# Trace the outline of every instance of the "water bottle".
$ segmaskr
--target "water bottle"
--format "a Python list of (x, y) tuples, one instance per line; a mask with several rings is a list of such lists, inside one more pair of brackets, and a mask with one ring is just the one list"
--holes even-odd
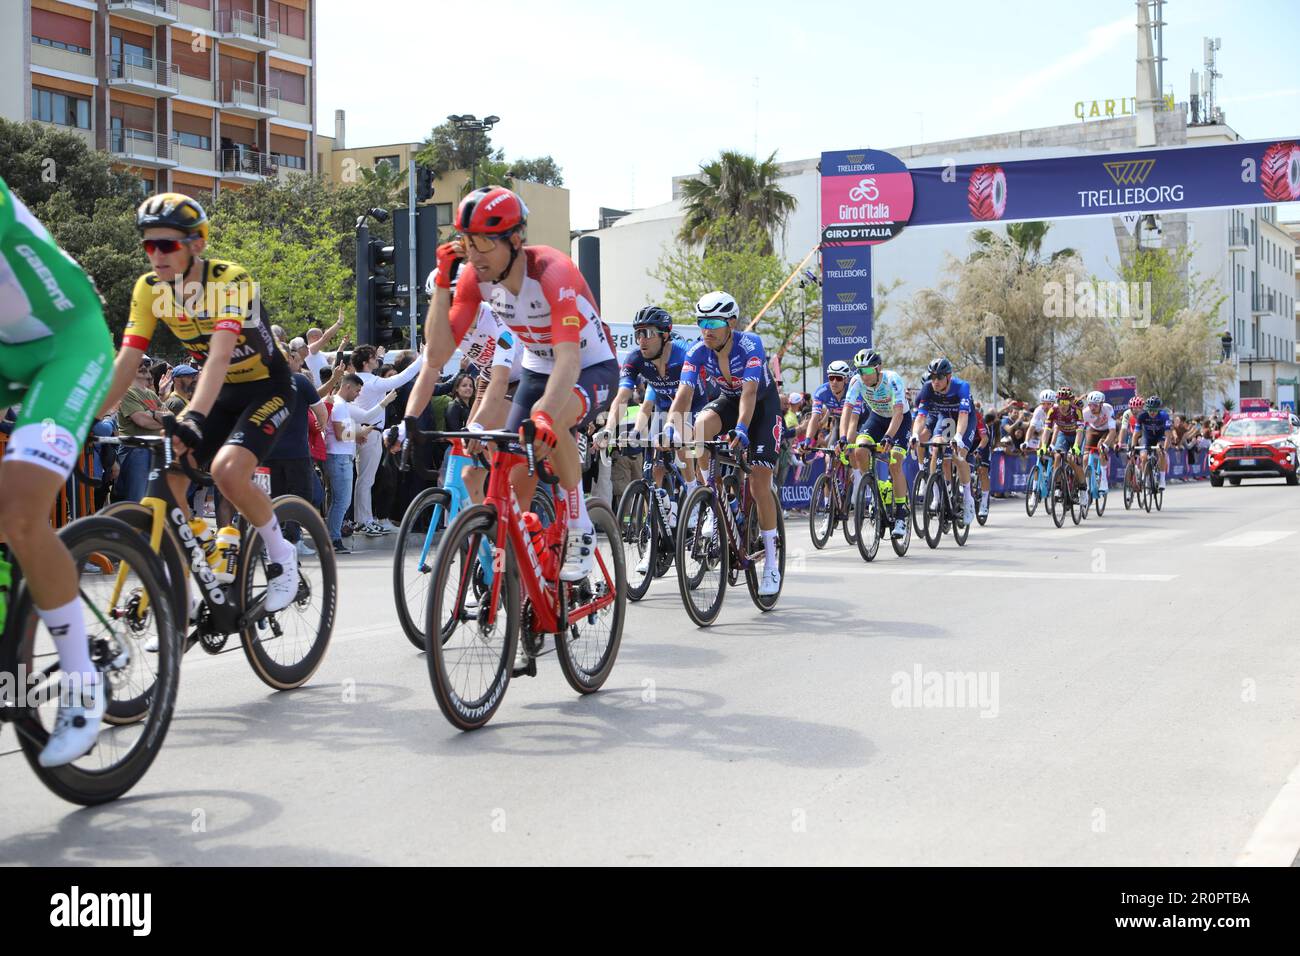
[(544, 552), (544, 535), (545, 531), (536, 513), (530, 511), (523, 514), (523, 522), (533, 549), (540, 559)]
[(204, 519), (195, 517), (187, 522), (194, 537), (202, 548), (210, 563), (216, 544), (212, 529)]
[(671, 525), (670, 517), (671, 507), (668, 491), (664, 488), (660, 487), (655, 489), (655, 493), (659, 512), (664, 521)]
[(208, 560), (216, 580), (222, 584), (228, 584), (234, 581), (235, 572), (238, 562), (239, 547), (241, 538), (240, 532), (232, 526), (225, 526), (217, 533), (215, 550)]

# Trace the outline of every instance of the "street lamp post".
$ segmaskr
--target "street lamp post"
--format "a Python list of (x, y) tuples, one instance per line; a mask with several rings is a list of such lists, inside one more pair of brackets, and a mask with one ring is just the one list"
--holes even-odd
[[(477, 119), (473, 114), (447, 115), (447, 119), (459, 132), (478, 132), (487, 133), (500, 121), (500, 117), (494, 115), (488, 116), (481, 120)], [(476, 168), (480, 157), (474, 156), (470, 165), (471, 181), (471, 192), (476, 188)]]

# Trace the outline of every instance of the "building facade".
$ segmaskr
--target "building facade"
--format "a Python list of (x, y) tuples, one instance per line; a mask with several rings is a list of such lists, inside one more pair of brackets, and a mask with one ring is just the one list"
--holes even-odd
[[(1294, 240), (1276, 225), (1276, 210), (1267, 206), (1159, 215), (1160, 240), (1165, 246), (1192, 244), (1191, 274), (1214, 281), (1225, 299), (1219, 309), (1219, 327), (1233, 334), (1234, 348), (1231, 360), (1240, 370), (1226, 394), (1204, 396), (1207, 408), (1252, 395), (1278, 399), (1278, 386), (1298, 375)], [(648, 273), (674, 241), (682, 222), (681, 184), (688, 176), (674, 177), (671, 202), (634, 212), (591, 234), (599, 238), (603, 314), (621, 321), (647, 303), (660, 301), (665, 287)], [(1124, 117), (886, 149), (910, 167), (1022, 160), (1135, 149), (1135, 117)], [(874, 283), (887, 285), (900, 282), (890, 299), (896, 304), (944, 283), (951, 260), (963, 261), (970, 252), (970, 227), (954, 226), (905, 230), (897, 238), (873, 248)], [(1053, 220), (1042, 253), (1068, 247), (1078, 250), (1088, 271), (1101, 280), (1113, 280), (1130, 233), (1117, 217)], [(780, 184), (799, 203), (778, 240), (778, 253), (793, 266), (818, 245), (820, 236), (820, 186), (817, 158), (782, 163)], [(1188, 126), (1185, 103), (1155, 116), (1160, 145), (1207, 145), (1237, 141), (1241, 138), (1227, 125)], [(840, 145), (853, 141), (853, 134), (840, 134)]]
[(316, 172), (316, 0), (0, 0), (0, 20), (6, 27), (0, 43), (0, 115), (15, 121), (38, 121), (73, 130), (142, 179), (147, 191), (177, 190), (200, 198), (272, 177)]

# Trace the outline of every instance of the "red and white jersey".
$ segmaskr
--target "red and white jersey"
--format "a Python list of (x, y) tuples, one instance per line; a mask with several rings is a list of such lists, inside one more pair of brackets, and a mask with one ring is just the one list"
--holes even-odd
[(580, 366), (584, 368), (615, 359), (613, 348), (606, 335), (588, 285), (571, 259), (556, 249), (543, 246), (528, 246), (523, 249), (525, 260), (525, 277), (518, 296), (512, 295), (503, 284), (479, 281), (474, 268), (468, 264), (462, 267), (450, 315), (452, 335), (458, 343), (475, 321), (481, 303), (486, 302), (499, 321), (518, 337), (523, 352), (523, 367), (535, 372), (550, 373), (555, 365), (554, 344), (562, 342), (575, 342), (580, 348)]
[(1100, 410), (1095, 415), (1089, 405), (1085, 403), (1082, 407), (1081, 419), (1084, 425), (1098, 431), (1108, 431), (1115, 427), (1113, 407), (1110, 403), (1102, 403)]
[(493, 368), (504, 366), (511, 371), (510, 382), (518, 381), (520, 374), (519, 346), (517, 337), (497, 319), (495, 314), (487, 303), (481, 303), (477, 313), (476, 321), (470, 328), (460, 345), (462, 351), (483, 375), (490, 375)]

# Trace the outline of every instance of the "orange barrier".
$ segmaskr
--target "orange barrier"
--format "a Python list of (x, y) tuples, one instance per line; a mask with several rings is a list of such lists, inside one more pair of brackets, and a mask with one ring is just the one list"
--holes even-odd
[[(52, 508), (50, 518), (52, 524), (57, 530), (77, 518), (95, 513), (95, 490), (93, 485), (82, 481), (74, 475), (62, 488)], [(89, 475), (93, 474), (95, 451), (93, 446), (89, 445), (82, 450), (78, 465), (81, 470)], [(9, 436), (0, 432), (0, 459), (3, 459)]]

